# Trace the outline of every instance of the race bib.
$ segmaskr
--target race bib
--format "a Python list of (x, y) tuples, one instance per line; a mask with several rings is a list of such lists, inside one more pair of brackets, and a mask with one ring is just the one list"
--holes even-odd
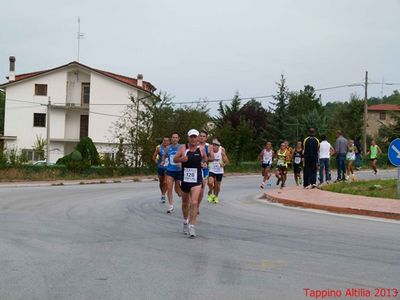
[(285, 161), (283, 159), (279, 159), (277, 162), (277, 165), (280, 166), (285, 166)]
[(295, 157), (294, 162), (296, 164), (300, 164), (301, 162), (301, 157)]
[(220, 161), (214, 161), (213, 164), (213, 170), (218, 173), (219, 172), (223, 171), (222, 170), (221, 166), (219, 162)]
[(268, 159), (264, 159), (263, 162), (265, 164), (271, 164), (271, 160), (269, 157)]
[(184, 168), (184, 172), (183, 181), (189, 183), (197, 183), (197, 168)]

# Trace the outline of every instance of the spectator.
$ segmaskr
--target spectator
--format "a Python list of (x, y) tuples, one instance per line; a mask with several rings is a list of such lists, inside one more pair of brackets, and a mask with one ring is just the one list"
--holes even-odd
[(335, 152), (333, 148), (329, 142), (328, 142), (326, 137), (325, 135), (321, 135), (321, 141), (319, 151), (319, 180), (320, 184), (323, 184), (324, 180), (324, 172), (325, 174), (325, 179), (328, 184), (331, 181), (330, 164), (330, 158), (334, 153)]
[(304, 188), (308, 189), (316, 187), (317, 167), (318, 158), (319, 144), (319, 140), (315, 136), (315, 129), (310, 127), (309, 132), (309, 136), (305, 139), (303, 143), (304, 147), (304, 166), (303, 177), (304, 179), (303, 184)]
[(356, 170), (360, 170), (361, 169), (362, 151), (361, 138), (359, 137), (357, 137), (354, 142), (354, 144), (357, 150), (356, 155), (355, 164), (355, 168)]
[(335, 151), (336, 155), (336, 162), (338, 175), (337, 176), (336, 182), (341, 181), (345, 181), (346, 165), (345, 166), (346, 155), (348, 147), (348, 142), (346, 138), (344, 138), (342, 133), (339, 129), (336, 133)]

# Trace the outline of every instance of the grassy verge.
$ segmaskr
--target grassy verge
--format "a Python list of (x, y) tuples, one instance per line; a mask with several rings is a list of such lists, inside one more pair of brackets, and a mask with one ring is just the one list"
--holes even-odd
[(323, 189), (328, 191), (348, 194), (359, 195), (374, 197), (388, 198), (397, 199), (397, 179), (391, 179), (389, 180), (378, 180), (360, 181), (349, 183), (346, 182), (342, 183), (336, 183), (329, 185), (323, 187)]

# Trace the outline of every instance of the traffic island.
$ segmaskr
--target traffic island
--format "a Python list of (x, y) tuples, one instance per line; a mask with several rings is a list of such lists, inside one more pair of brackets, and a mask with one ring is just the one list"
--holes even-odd
[(400, 200), (396, 200), (355, 195), (343, 194), (320, 190), (321, 189), (305, 189), (298, 187), (287, 187), (283, 189), (272, 189), (264, 193), (264, 197), (271, 202), (280, 203), (284, 205), (323, 210), (336, 213), (362, 215), (367, 216), (391, 219), (400, 220)]

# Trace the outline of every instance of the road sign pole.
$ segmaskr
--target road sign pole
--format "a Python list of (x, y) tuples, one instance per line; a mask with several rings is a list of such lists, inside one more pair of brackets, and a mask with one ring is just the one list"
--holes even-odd
[(397, 167), (398, 172), (396, 173), (398, 173), (397, 180), (397, 198), (400, 198), (400, 166)]

